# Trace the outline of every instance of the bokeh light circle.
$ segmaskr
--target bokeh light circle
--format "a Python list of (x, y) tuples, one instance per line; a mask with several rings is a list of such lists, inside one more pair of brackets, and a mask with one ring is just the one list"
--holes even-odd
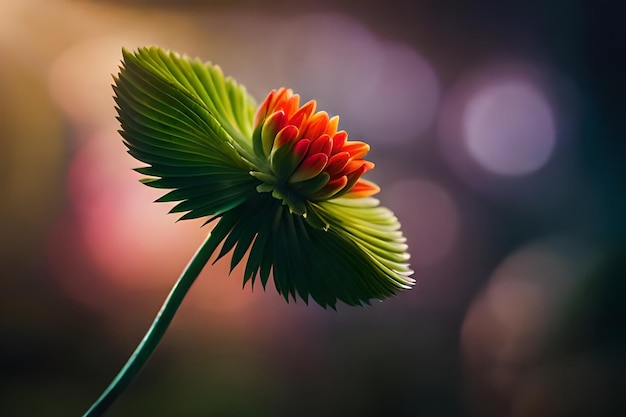
[(477, 92), (468, 102), (462, 121), (465, 144), (470, 155), (485, 169), (495, 174), (518, 176), (529, 174), (539, 169), (548, 161), (555, 144), (555, 125), (551, 110), (544, 96), (529, 83), (519, 80), (508, 80), (489, 85)]
[(554, 193), (554, 188), (562, 185), (560, 170), (564, 168), (563, 157), (571, 145), (570, 131), (574, 116), (572, 112), (576, 106), (576, 90), (559, 71), (514, 59), (496, 61), (464, 73), (443, 97), (437, 119), (437, 145), (442, 158), (457, 178), (481, 193), (501, 198), (514, 199), (518, 204), (528, 205), (537, 200), (529, 197), (537, 194)]

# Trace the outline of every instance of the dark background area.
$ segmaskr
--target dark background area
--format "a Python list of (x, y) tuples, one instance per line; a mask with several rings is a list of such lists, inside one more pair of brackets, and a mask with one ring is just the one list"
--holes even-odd
[(626, 7), (622, 1), (318, 1), (313, 3), (280, 1), (3, 1), (0, 9), (0, 194), (0, 416), (81, 416), (111, 380), (145, 332), (172, 284), (207, 232), (198, 221), (176, 223), (167, 206), (150, 203), (160, 195), (141, 185), (116, 131), (110, 78), (119, 63), (122, 49), (155, 44), (219, 64), (260, 102), (270, 89), (286, 85), (341, 118), (340, 127), (373, 146), (369, 158), (378, 166), (367, 176), (381, 185), (380, 200), (398, 215), (408, 239), (417, 284), (414, 289), (369, 307), (326, 311), (315, 305), (288, 304), (270, 288), (241, 289), (241, 269), (228, 276), (226, 260), (204, 269), (152, 360), (110, 411), (110, 416), (626, 416), (626, 267), (625, 176)]

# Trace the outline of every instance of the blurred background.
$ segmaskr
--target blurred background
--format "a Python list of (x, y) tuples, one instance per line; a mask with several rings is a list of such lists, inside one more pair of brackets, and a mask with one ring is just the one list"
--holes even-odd
[(370, 307), (326, 311), (315, 305), (286, 304), (271, 287), (241, 290), (241, 269), (228, 276), (227, 260), (206, 269), (192, 289), (152, 360), (110, 411), (110, 416), (626, 416), (626, 233), (624, 93), (626, 89), (626, 12), (622, 1), (445, 1), (424, 0), (272, 2), (201, 0), (119, 1), (1, 0), (0, 11), (0, 416), (80, 416), (101, 393), (138, 343), (178, 275), (208, 231), (199, 220), (176, 223), (168, 205), (150, 203), (161, 194), (142, 185), (118, 134), (110, 84), (121, 59), (121, 49), (154, 44), (217, 63), (261, 101), (270, 89), (286, 85), (341, 119), (339, 127), (373, 146), (369, 158), (378, 165), (367, 177), (382, 185), (381, 201), (399, 216), (410, 246), (417, 288)]

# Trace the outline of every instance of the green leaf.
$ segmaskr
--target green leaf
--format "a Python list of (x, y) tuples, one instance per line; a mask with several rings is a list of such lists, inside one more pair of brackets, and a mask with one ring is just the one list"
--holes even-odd
[(249, 175), (256, 167), (252, 149), (252, 134), (255, 103), (242, 86), (225, 77), (219, 67), (187, 59), (155, 47), (141, 48), (134, 53), (123, 49), (123, 64), (113, 86), (123, 140), (132, 156), (148, 165), (136, 170), (152, 177), (143, 181), (148, 186), (174, 190), (156, 201), (180, 201), (172, 212), (188, 212), (182, 218), (194, 218), (221, 214), (240, 204), (253, 194), (260, 181)]
[(328, 223), (330, 231), (338, 234), (341, 239), (350, 241), (359, 248), (371, 263), (375, 264), (381, 273), (385, 274), (390, 284), (400, 289), (409, 289), (415, 281), (409, 277), (413, 272), (408, 265), (409, 254), (407, 252), (406, 240), (400, 232), (400, 224), (391, 211), (386, 208), (379, 206), (379, 200), (372, 198), (362, 198), (358, 199), (344, 198), (337, 198), (313, 205), (319, 216)]
[(313, 226), (301, 216), (291, 213), (288, 208), (268, 194), (259, 194), (222, 215), (221, 223), (228, 224), (229, 234), (225, 239), (218, 260), (235, 248), (235, 254), (231, 261), (231, 270), (243, 259), (243, 252), (250, 250), (244, 274), (244, 284), (259, 278), (265, 289), (271, 270), (276, 290), (288, 301), (297, 297), (307, 302), (310, 297), (323, 307), (335, 308), (338, 300), (350, 305), (368, 305), (372, 299), (384, 299), (412, 286), (414, 281), (408, 276), (413, 272), (408, 268), (405, 239), (399, 231), (399, 223), (389, 210), (380, 206), (376, 199), (339, 199), (312, 205), (311, 210), (327, 225), (327, 229)]

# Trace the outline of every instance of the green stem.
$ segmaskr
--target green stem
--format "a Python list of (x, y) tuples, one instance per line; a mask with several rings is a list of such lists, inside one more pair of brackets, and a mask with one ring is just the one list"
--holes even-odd
[(217, 244), (211, 240), (211, 233), (200, 247), (188, 264), (169, 294), (146, 334), (124, 366), (104, 392), (82, 417), (92, 417), (101, 416), (126, 388), (148, 360), (160, 341), (189, 289), (209, 259)]

